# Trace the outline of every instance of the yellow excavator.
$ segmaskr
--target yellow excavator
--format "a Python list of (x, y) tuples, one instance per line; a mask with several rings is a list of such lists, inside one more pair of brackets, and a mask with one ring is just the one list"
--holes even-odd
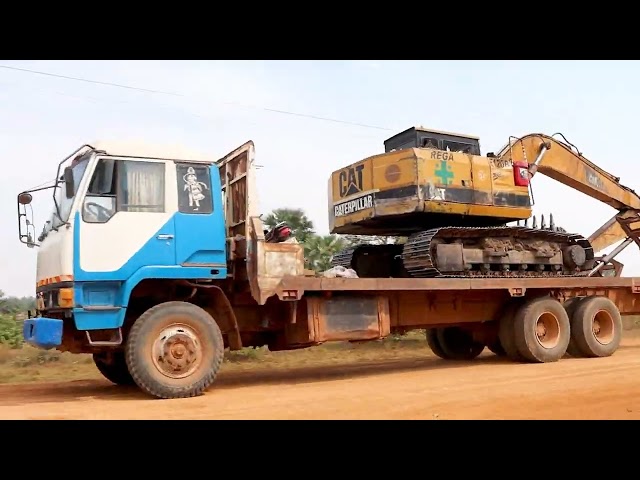
[[(333, 255), (332, 264), (354, 269), (359, 276), (366, 278), (405, 277), (522, 277), (597, 276), (616, 270), (614, 275), (620, 275), (621, 265), (613, 258), (634, 240), (640, 247), (640, 197), (614, 177), (588, 160), (561, 134), (547, 135), (534, 133), (518, 138), (511, 137), (501, 152), (481, 155), (479, 139), (472, 136), (413, 127), (385, 140), (385, 153), (367, 158), (332, 173), (329, 182), (329, 220), (331, 233), (357, 235), (376, 235), (406, 237), (405, 243), (376, 245), (360, 244)], [(590, 237), (570, 233), (556, 226), (551, 216), (549, 225), (527, 225), (532, 213), (531, 178), (537, 173), (543, 174), (613, 207), (618, 212)], [(595, 254), (624, 239), (609, 255), (599, 257)]]

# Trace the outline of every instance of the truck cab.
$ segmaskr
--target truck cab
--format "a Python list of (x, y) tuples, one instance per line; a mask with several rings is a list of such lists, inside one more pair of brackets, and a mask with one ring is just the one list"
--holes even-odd
[[(216, 374), (224, 347), (239, 349), (243, 346), (238, 323), (230, 301), (242, 302), (256, 313), (274, 293), (275, 286), (282, 275), (304, 275), (303, 246), (296, 244), (265, 244), (261, 219), (255, 210), (254, 145), (250, 141), (220, 159), (180, 149), (128, 143), (100, 142), (84, 145), (58, 164), (52, 195), (52, 213), (36, 241), (29, 208), (34, 190), (18, 194), (19, 239), (31, 247), (38, 247), (36, 283), (37, 313), (24, 322), (24, 341), (40, 348), (92, 354), (99, 370), (116, 383), (136, 383), (158, 397), (188, 396), (205, 388)], [(162, 363), (151, 374), (145, 366), (151, 360)], [(198, 375), (194, 365), (208, 362), (209, 369)], [(261, 345), (264, 340), (249, 335), (245, 340)]]
[(169, 155), (159, 152), (145, 151), (135, 145), (106, 145), (98, 142), (95, 147), (85, 146), (59, 168), (61, 184), (55, 191), (53, 212), (40, 237), (41, 247), (38, 253), (36, 286), (39, 310), (50, 311), (64, 309), (73, 303), (72, 312), (77, 329), (88, 331), (118, 328), (122, 323), (131, 291), (144, 278), (186, 278), (222, 279), (227, 276), (225, 223), (218, 169), (213, 160), (198, 155)]

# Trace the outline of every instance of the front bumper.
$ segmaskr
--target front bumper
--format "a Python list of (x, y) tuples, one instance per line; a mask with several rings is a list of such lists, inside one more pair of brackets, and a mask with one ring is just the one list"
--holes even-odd
[(63, 336), (63, 321), (59, 319), (48, 318), (44, 317), (38, 317), (25, 320), (23, 327), (23, 334), (25, 342), (36, 347), (43, 349), (51, 349), (61, 345)]

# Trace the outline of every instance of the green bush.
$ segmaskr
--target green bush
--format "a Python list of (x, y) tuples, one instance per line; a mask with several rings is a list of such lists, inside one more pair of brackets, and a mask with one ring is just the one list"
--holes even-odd
[(6, 345), (12, 348), (20, 348), (24, 345), (24, 340), (22, 332), (22, 321), (16, 319), (15, 315), (0, 315), (0, 344)]

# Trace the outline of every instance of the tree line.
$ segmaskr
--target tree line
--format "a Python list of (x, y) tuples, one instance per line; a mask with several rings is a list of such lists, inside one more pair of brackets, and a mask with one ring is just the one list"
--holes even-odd
[(13, 348), (20, 348), (24, 342), (22, 331), (22, 321), (27, 315), (28, 310), (34, 312), (36, 304), (35, 297), (24, 297), (6, 296), (4, 292), (0, 290), (0, 345), (6, 345)]
[(36, 305), (35, 297), (31, 296), (20, 297), (10, 296), (6, 296), (4, 292), (0, 290), (0, 314), (7, 315), (14, 315), (22, 313), (26, 314), (27, 310), (34, 310)]

